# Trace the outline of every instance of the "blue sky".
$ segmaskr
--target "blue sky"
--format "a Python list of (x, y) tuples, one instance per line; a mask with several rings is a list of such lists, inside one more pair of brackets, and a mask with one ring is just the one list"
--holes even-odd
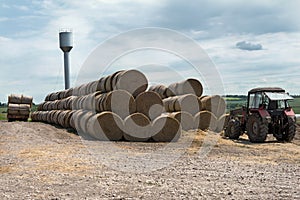
[[(225, 94), (245, 94), (251, 88), (261, 86), (276, 86), (283, 87), (292, 94), (300, 94), (300, 21), (300, 1), (294, 0), (254, 0), (250, 1), (238, 0), (200, 0), (196, 1), (162, 0), (138, 0), (134, 1), (124, 0), (87, 0), (83, 1), (71, 0), (54, 1), (48, 0), (0, 0), (0, 102), (6, 102), (9, 93), (21, 93), (33, 96), (35, 102), (39, 103), (50, 92), (64, 89), (63, 72), (63, 60), (62, 53), (58, 47), (58, 33), (60, 28), (72, 28), (74, 32), (74, 47), (71, 53), (71, 82), (72, 86), (76, 85), (78, 75), (84, 62), (97, 45), (114, 36), (133, 29), (148, 27), (159, 27), (175, 30), (193, 39), (203, 48), (217, 68), (223, 81), (224, 90)], [(128, 67), (134, 66), (134, 59), (141, 60), (143, 53), (137, 53), (116, 62), (114, 67), (117, 68), (121, 66)], [(184, 64), (171, 56), (161, 52), (159, 56), (163, 65), (176, 68), (176, 63), (183, 68)], [(162, 70), (160, 81), (167, 84), (173, 80), (163, 80), (164, 75)], [(157, 58), (156, 53), (147, 52), (148, 58)], [(187, 71), (183, 77), (194, 76)], [(160, 82), (150, 78), (149, 82)], [(158, 68), (154, 66), (152, 71), (156, 72)]]

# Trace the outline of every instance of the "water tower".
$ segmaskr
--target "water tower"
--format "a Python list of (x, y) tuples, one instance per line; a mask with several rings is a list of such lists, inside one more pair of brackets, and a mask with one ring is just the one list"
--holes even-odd
[(64, 53), (64, 67), (65, 85), (65, 89), (69, 89), (70, 87), (70, 77), (69, 72), (70, 74), (69, 65), (69, 53), (73, 47), (73, 41), (72, 30), (68, 29), (61, 29), (59, 33), (59, 40), (60, 48)]

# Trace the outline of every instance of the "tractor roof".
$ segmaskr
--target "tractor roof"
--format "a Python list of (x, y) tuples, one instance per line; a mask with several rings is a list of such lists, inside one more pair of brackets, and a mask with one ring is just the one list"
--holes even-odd
[(285, 92), (285, 90), (281, 88), (277, 87), (261, 87), (259, 88), (255, 88), (250, 90), (249, 93), (264, 92)]

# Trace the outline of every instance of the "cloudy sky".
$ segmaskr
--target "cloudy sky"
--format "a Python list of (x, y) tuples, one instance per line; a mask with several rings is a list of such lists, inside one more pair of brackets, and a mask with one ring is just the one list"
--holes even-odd
[[(75, 0), (0, 0), (0, 102), (6, 102), (9, 93), (21, 93), (33, 96), (36, 103), (42, 102), (47, 93), (64, 89), (63, 72), (63, 58), (58, 46), (58, 33), (61, 28), (72, 28), (74, 35), (74, 47), (71, 53), (71, 82), (72, 86), (79, 84), (78, 78), (83, 71), (83, 65), (97, 46), (118, 35), (136, 29), (141, 29), (147, 27), (157, 27), (174, 31), (194, 40), (208, 55), (219, 73), (226, 94), (245, 94), (251, 88), (261, 86), (277, 86), (285, 88), (292, 94), (300, 94), (300, 22), (300, 0), (254, 0), (250, 1), (238, 0), (193, 0), (189, 1), (171, 0), (138, 0), (134, 1), (124, 0), (87, 0), (83, 1)], [(148, 77), (150, 82), (161, 82), (168, 85), (173, 80), (167, 70), (158, 71), (163, 68), (171, 70), (175, 68), (182, 77), (197, 77), (180, 57), (161, 51), (146, 50), (139, 52), (134, 52), (129, 55), (121, 57), (114, 62), (111, 69), (135, 68), (137, 63), (143, 63), (155, 76)], [(93, 80), (101, 75), (95, 74), (89, 78)], [(131, 43), (136, 42), (132, 36)], [(99, 67), (107, 68), (99, 63)], [(157, 60), (151, 62), (151, 58)]]

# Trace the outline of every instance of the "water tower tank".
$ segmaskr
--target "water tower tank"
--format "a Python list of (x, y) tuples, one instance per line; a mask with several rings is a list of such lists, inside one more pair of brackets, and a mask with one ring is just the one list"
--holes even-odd
[(60, 47), (63, 52), (70, 52), (73, 47), (73, 40), (72, 31), (70, 30), (61, 30), (59, 34)]

